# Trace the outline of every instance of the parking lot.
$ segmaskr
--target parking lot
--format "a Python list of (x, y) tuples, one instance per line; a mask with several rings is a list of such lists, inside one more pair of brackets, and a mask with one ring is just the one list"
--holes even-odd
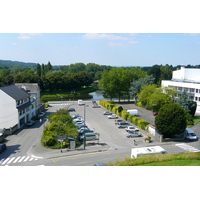
[(137, 144), (144, 143), (143, 139), (147, 136), (142, 133), (145, 136), (141, 137), (127, 138), (126, 136), (126, 132), (124, 128), (117, 128), (117, 125), (115, 125), (115, 119), (108, 119), (108, 115), (103, 115), (103, 113), (106, 109), (102, 107), (98, 108), (93, 108), (92, 106), (92, 102), (86, 102), (86, 106), (80, 106), (76, 103), (70, 105), (70, 108), (75, 108), (76, 111), (70, 113), (72, 114), (76, 113), (81, 115), (89, 129), (91, 129), (100, 134), (100, 138), (99, 142), (102, 143), (109, 145), (110, 149), (116, 149), (129, 148), (131, 149), (134, 145), (133, 141), (136, 140)]

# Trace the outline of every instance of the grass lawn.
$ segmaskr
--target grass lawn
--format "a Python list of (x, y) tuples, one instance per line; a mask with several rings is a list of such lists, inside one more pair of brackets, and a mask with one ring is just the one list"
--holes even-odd
[(171, 161), (156, 162), (142, 165), (143, 166), (200, 166), (200, 160), (173, 160)]
[(189, 153), (175, 154), (169, 154), (163, 155), (159, 154), (155, 155), (142, 156), (135, 159), (127, 158), (126, 158), (122, 161), (117, 161), (114, 163), (110, 163), (107, 165), (114, 166), (200, 166), (200, 152), (187, 152)]

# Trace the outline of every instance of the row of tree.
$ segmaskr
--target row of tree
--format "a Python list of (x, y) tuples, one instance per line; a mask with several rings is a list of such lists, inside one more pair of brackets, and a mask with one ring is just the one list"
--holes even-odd
[(44, 76), (40, 77), (38, 75), (32, 74), (19, 74), (14, 76), (12, 75), (8, 75), (4, 77), (0, 77), (0, 87), (4, 86), (11, 85), (15, 83), (38, 83), (42, 91), (47, 91), (70, 90), (84, 86), (88, 86), (92, 84), (93, 83), (93, 79), (89, 72), (81, 72), (80, 70), (80, 72), (68, 74), (58, 74), (60, 73), (49, 74), (48, 76)]

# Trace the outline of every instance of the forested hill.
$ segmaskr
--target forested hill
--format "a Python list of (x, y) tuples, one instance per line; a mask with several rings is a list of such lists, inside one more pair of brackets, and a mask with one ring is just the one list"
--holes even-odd
[(37, 63), (27, 63), (18, 61), (4, 60), (0, 60), (0, 69), (3, 68), (10, 68), (18, 66), (23, 67), (36, 67)]

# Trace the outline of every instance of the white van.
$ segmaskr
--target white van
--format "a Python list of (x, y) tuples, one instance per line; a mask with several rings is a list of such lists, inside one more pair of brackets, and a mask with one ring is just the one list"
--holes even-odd
[(131, 110), (127, 110), (128, 113), (129, 111), (129, 115), (134, 116), (138, 116), (138, 110), (137, 109), (133, 109)]
[(137, 148), (132, 148), (131, 154), (131, 158), (136, 158), (142, 156), (148, 155), (163, 154), (167, 154), (167, 151), (160, 146), (153, 146), (149, 147)]
[(185, 139), (190, 140), (197, 140), (197, 137), (193, 130), (192, 130), (188, 128), (186, 128), (186, 130), (184, 131), (186, 131), (185, 135)]
[(78, 102), (79, 107), (80, 106), (85, 104), (83, 102), (82, 99), (79, 99)]

